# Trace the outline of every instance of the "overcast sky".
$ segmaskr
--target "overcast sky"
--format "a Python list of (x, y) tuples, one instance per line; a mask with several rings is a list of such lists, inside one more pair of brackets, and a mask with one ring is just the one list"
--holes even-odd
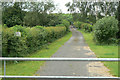
[[(62, 10), (63, 13), (68, 13), (67, 8), (65, 5), (66, 3), (71, 2), (73, 1), (71, 0), (53, 0), (55, 4), (59, 5), (57, 7)], [(56, 11), (55, 10), (55, 12), (56, 12)]]

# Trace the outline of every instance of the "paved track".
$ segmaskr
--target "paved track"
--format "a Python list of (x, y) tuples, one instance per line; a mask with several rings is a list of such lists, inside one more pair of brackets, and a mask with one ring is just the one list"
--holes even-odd
[[(89, 74), (87, 64), (89, 64), (88, 60), (87, 62), (83, 61), (46, 61), (45, 65), (41, 67), (40, 68), (36, 73), (36, 75), (45, 76), (90, 76), (90, 72)], [(87, 45), (84, 40), (83, 35), (78, 31), (74, 29), (71, 29), (72, 33), (72, 37), (61, 47), (59, 49), (52, 57), (58, 58), (56, 57), (61, 58), (59, 57), (64, 58), (64, 57), (67, 58), (92, 58), (97, 56), (94, 55), (86, 55), (86, 53), (90, 53), (92, 51), (90, 50), (86, 50), (84, 47), (88, 46)], [(89, 79), (36, 79), (39, 80), (91, 80)], [(98, 80), (98, 79), (90, 79), (93, 80)], [(102, 80), (100, 78), (99, 80)]]
[[(40, 70), (38, 70), (36, 74), (38, 75), (45, 76), (45, 75), (50, 76), (50, 75), (53, 76), (89, 76), (88, 70), (87, 70), (86, 66), (88, 63), (89, 62), (81, 61), (47, 61), (44, 66), (41, 67)], [(56, 57), (54, 58), (58, 57), (58, 58), (62, 57), (63, 59), (63, 57), (67, 58), (65, 57), (70, 58), (80, 58), (91, 57), (95, 57), (93, 56), (88, 56), (84, 54), (90, 52), (90, 51), (82, 49), (84, 48), (82, 47), (87, 46), (84, 41), (83, 35), (78, 31), (74, 29), (70, 30), (72, 31), (72, 37), (61, 47), (59, 49), (52, 57)]]
[[(86, 61), (88, 62), (84, 61), (46, 61), (44, 66), (41, 66), (39, 70), (37, 71), (35, 75), (44, 76), (90, 76), (89, 69), (87, 66), (90, 62)], [(92, 51), (88, 49), (88, 50), (84, 48), (88, 46), (87, 45), (84, 40), (83, 35), (78, 31), (74, 29), (71, 29), (72, 33), (72, 37), (61, 47), (59, 49), (52, 57), (58, 58), (56, 57), (61, 58), (59, 57), (64, 58), (64, 57), (67, 58), (90, 58), (97, 57), (93, 54), (94, 55), (86, 55), (87, 52), (87, 54), (91, 52), (92, 52)], [(108, 80), (110, 79), (29, 79), (32, 80)], [(110, 80), (115, 80), (116, 79), (112, 79)], [(96, 75), (100, 75), (102, 74), (98, 74)], [(21, 78), (20, 80), (22, 80)]]

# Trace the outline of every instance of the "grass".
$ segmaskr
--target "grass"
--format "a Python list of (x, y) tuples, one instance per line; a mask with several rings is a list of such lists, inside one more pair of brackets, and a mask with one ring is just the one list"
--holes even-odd
[[(16, 75), (29, 76), (33, 76), (36, 72), (36, 71), (40, 69), (41, 68), (39, 67), (43, 65), (45, 61), (23, 61), (25, 62), (20, 62), (17, 64), (8, 64), (6, 68), (6, 75)], [(44, 48), (30, 55), (29, 57), (44, 58), (48, 58), (52, 56), (62, 45), (64, 45), (65, 42), (69, 40), (69, 39), (72, 35), (72, 33), (70, 32), (63, 37), (55, 41), (47, 46), (47, 48)], [(14, 79), (10, 79), (8, 80), (12, 80)], [(18, 80), (20, 79), (15, 79)], [(24, 80), (23, 78), (22, 80)]]
[[(83, 35), (87, 44), (88, 44), (91, 50), (95, 53), (98, 58), (118, 58), (118, 46), (114, 45), (96, 45), (96, 44), (93, 40), (93, 34), (91, 33), (85, 33), (84, 31), (80, 30), (79, 30)], [(120, 76), (120, 74), (118, 74), (118, 62), (103, 62), (105, 66), (109, 68), (110, 69), (110, 73), (114, 76)]]

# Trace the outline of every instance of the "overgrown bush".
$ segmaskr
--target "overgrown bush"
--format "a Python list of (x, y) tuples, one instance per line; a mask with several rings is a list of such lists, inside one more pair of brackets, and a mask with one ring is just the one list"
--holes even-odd
[(59, 24), (57, 25), (55, 26), (57, 27), (64, 26), (64, 24)]
[[(15, 25), (17, 26), (14, 26), (10, 28), (3, 28), (2, 33), (2, 56), (7, 57), (20, 57), (28, 55), (33, 52), (39, 49), (44, 45), (46, 45), (46, 44), (51, 42), (65, 35), (66, 31), (66, 27), (48, 27), (36, 26), (32, 28), (28, 27), (26, 28), (19, 25)], [(21, 36), (16, 36), (16, 34), (15, 36), (16, 32), (20, 32), (21, 34)]]
[(93, 26), (92, 25), (87, 23), (83, 23), (82, 28), (82, 30), (83, 28), (85, 32), (91, 32), (93, 30)]
[(21, 37), (15, 36), (15, 31), (10, 28), (9, 28), (4, 29), (3, 27), (2, 36), (2, 55), (6, 57), (6, 56), (11, 57), (9, 56), (15, 57), (16, 56), (20, 56), (26, 53), (27, 48), (26, 43), (26, 37)]
[(22, 32), (21, 36), (25, 36), (27, 34), (26, 29), (26, 28), (20, 25), (16, 25), (10, 28), (13, 30), (15, 31), (13, 32)]
[(81, 22), (76, 21), (78, 22), (74, 22), (74, 26), (79, 29), (82, 29), (86, 32), (92, 32), (93, 28), (94, 27), (90, 24)]
[(54, 40), (59, 38), (63, 36), (66, 32), (66, 27), (47, 27), (45, 28), (47, 33), (47, 34), (46, 38), (47, 42), (51, 42), (54, 41)]
[(63, 20), (62, 23), (66, 28), (66, 31), (69, 31), (70, 22), (66, 20)]
[[(2, 25), (0, 23), (0, 54), (2, 52), (2, 34), (1, 36), (2, 32)], [(2, 55), (0, 55), (0, 56), (1, 56)]]
[(107, 16), (109, 17), (105, 17), (97, 21), (95, 25), (94, 23), (94, 38), (96, 41), (97, 42), (101, 44), (105, 44), (116, 43), (117, 39), (116, 38), (116, 34), (118, 31), (118, 25), (117, 27), (118, 21), (113, 17)]
[(81, 29), (81, 24), (82, 26), (83, 22), (76, 21), (78, 22), (74, 22), (74, 26), (79, 29)]

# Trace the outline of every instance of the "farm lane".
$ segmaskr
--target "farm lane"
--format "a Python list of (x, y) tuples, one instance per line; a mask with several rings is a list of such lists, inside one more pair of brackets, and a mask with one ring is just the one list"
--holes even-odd
[[(89, 76), (88, 70), (87, 70), (86, 66), (88, 63), (89, 62), (82, 61), (78, 62), (80, 61), (47, 61), (44, 66), (41, 67), (39, 71), (38, 70), (36, 74), (38, 75), (45, 76), (45, 75), (50, 76), (50, 75), (53, 76), (71, 76), (69, 75), (73, 76), (71, 75), (82, 76)], [(84, 54), (89, 52), (88, 50), (84, 50), (83, 47), (86, 46), (87, 46), (84, 41), (84, 39), (81, 33), (78, 31), (74, 29), (71, 29), (72, 33), (72, 37), (61, 47), (59, 49), (52, 57), (58, 58), (62, 57), (61, 58), (65, 57), (66, 59), (66, 57), (69, 58), (77, 58), (90, 57), (88, 56), (87, 56)]]
[[(92, 76), (102, 76), (104, 75), (103, 73), (97, 74), (96, 73), (90, 73), (89, 68), (89, 64), (91, 67), (90, 63), (94, 64), (92, 62), (84, 61), (46, 61), (44, 65), (40, 67), (40, 68), (36, 73), (35, 75), (46, 76), (91, 76), (91, 75), (92, 74)], [(56, 57), (54, 58), (65, 58), (63, 57), (68, 58), (92, 58), (96, 57), (94, 53), (90, 50), (88, 46), (85, 42), (83, 36), (80, 32), (75, 29), (71, 29), (72, 33), (72, 37), (61, 47), (59, 49), (52, 57), (52, 58)], [(103, 64), (102, 66), (97, 65), (100, 67), (103, 67), (104, 68)], [(108, 75), (109, 77), (109, 74)]]

